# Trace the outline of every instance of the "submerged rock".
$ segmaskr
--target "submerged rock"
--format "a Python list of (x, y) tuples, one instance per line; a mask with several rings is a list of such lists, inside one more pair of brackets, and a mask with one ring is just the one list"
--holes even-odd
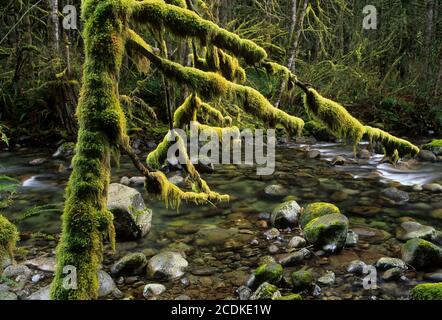
[(296, 201), (289, 201), (280, 205), (274, 209), (271, 215), (271, 222), (273, 226), (280, 229), (291, 228), (295, 227), (298, 222), (298, 218), (301, 208)]
[(395, 202), (405, 202), (409, 201), (409, 196), (407, 192), (399, 190), (400, 189), (394, 188), (387, 188), (382, 191), (382, 195), (387, 198)]
[(422, 239), (429, 240), (433, 237), (436, 232), (434, 228), (429, 226), (425, 226), (417, 222), (411, 221), (406, 221), (399, 226), (396, 231), (396, 238), (402, 241), (407, 241), (411, 239), (418, 238)]
[(280, 185), (270, 185), (265, 188), (264, 192), (268, 197), (272, 197), (279, 198), (284, 197), (288, 195), (288, 191), (284, 186)]
[(322, 287), (330, 286), (330, 285), (334, 284), (334, 283), (336, 279), (335, 273), (332, 271), (327, 271), (324, 275), (317, 280), (318, 285)]
[(395, 267), (396, 268), (387, 269), (389, 270), (385, 271), (382, 277), (383, 280), (388, 282), (389, 281), (395, 281), (399, 279), (403, 276), (403, 271), (405, 271), (401, 268)]
[(356, 247), (359, 239), (358, 233), (357, 235), (354, 231), (349, 230), (348, 234), (347, 232), (346, 244), (345, 242), (345, 247)]
[(307, 243), (305, 239), (301, 237), (297, 236), (295, 236), (290, 240), (288, 244), (288, 248), (291, 249), (295, 248), (296, 249), (303, 248), (305, 247)]
[(341, 214), (329, 214), (315, 219), (308, 223), (304, 229), (304, 234), (308, 242), (318, 248), (330, 253), (334, 253), (341, 250), (344, 246), (346, 242), (348, 230), (348, 218)]
[(164, 285), (160, 284), (148, 284), (144, 287), (143, 292), (143, 296), (147, 299), (149, 299), (160, 295), (166, 291), (166, 287)]
[(114, 183), (109, 186), (107, 208), (114, 214), (114, 222), (117, 238), (126, 241), (137, 240), (147, 235), (151, 229), (152, 211), (145, 204), (142, 195), (136, 190), (123, 185)]
[(403, 270), (407, 270), (407, 266), (405, 262), (403, 260), (396, 258), (384, 257), (379, 259), (375, 265), (376, 268), (382, 270), (386, 270), (394, 268), (399, 268)]
[(347, 268), (347, 272), (352, 274), (361, 275), (363, 274), (367, 266), (365, 262), (358, 260), (354, 260), (356, 261), (352, 261)]
[(183, 258), (181, 254), (174, 252), (167, 252), (167, 251), (156, 255), (149, 260), (148, 265), (148, 275), (155, 278), (166, 278), (169, 280), (173, 280), (181, 278), (184, 274), (188, 266), (187, 260)]
[(433, 141), (423, 146), (422, 149), (430, 151), (437, 156), (442, 156), (442, 140), (433, 140)]
[(304, 248), (296, 252), (285, 255), (279, 258), (278, 262), (283, 266), (285, 267), (289, 267), (298, 265), (304, 261), (306, 259), (310, 258), (311, 254), (311, 253), (308, 249)]
[(66, 142), (59, 146), (55, 153), (52, 156), (52, 158), (57, 159), (61, 159), (66, 160), (73, 156), (75, 152), (75, 143), (71, 142)]
[(418, 153), (418, 157), (421, 161), (430, 162), (435, 162), (437, 159), (436, 155), (431, 151), (427, 150), (420, 150), (419, 155)]
[(255, 272), (255, 286), (258, 286), (265, 282), (276, 285), (281, 281), (283, 274), (283, 269), (282, 265), (274, 263), (270, 264), (265, 264), (259, 267)]
[(292, 273), (291, 278), (294, 292), (301, 292), (305, 290), (310, 290), (313, 288), (314, 284), (314, 278), (312, 272), (309, 270), (299, 270), (301, 271), (296, 271)]
[(233, 238), (239, 234), (239, 230), (235, 228), (226, 229), (217, 227), (211, 228), (205, 228), (201, 229), (196, 233), (194, 237), (194, 241), (197, 246), (203, 247), (218, 246), (222, 246), (229, 240)]
[(421, 239), (413, 239), (408, 241), (403, 245), (402, 250), (402, 260), (406, 263), (412, 266), (417, 269), (424, 269), (432, 267), (436, 267), (441, 266), (442, 253), (442, 249), (434, 244), (425, 240)]
[(118, 276), (129, 276), (142, 274), (147, 264), (147, 260), (146, 256), (142, 253), (133, 253), (125, 256), (116, 262), (111, 268), (111, 274)]

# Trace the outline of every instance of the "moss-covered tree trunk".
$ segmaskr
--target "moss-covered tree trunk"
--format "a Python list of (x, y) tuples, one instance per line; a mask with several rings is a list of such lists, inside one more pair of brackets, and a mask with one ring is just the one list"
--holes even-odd
[[(57, 249), (57, 268), (51, 290), (51, 299), (97, 299), (98, 281), (97, 274), (102, 258), (103, 238), (109, 230), (113, 231), (112, 214), (106, 209), (107, 193), (110, 176), (110, 159), (112, 153), (117, 151), (118, 144), (127, 142), (124, 116), (119, 103), (118, 88), (118, 76), (124, 51), (125, 18), (128, 11), (122, 0), (83, 0), (82, 5), (82, 16), (84, 25), (85, 59), (81, 92), (77, 113), (79, 128), (76, 155), (73, 160), (73, 170), (66, 191), (63, 218), (62, 236)], [(64, 285), (64, 271), (66, 266), (75, 267), (77, 278), (76, 287)]]

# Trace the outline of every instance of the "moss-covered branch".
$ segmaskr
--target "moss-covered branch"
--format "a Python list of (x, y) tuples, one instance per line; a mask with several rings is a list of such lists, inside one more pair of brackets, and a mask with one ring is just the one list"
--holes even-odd
[(263, 61), (267, 56), (265, 50), (257, 45), (252, 41), (241, 38), (237, 35), (219, 27), (215, 24), (198, 16), (195, 12), (174, 5), (168, 4), (161, 0), (147, 0), (139, 2), (134, 0), (132, 3), (132, 8), (133, 12), (132, 17), (135, 21), (149, 24), (154, 28), (159, 29), (165, 27), (176, 35), (185, 37), (188, 36), (196, 38), (200, 40), (204, 43), (209, 43), (215, 46), (228, 51), (239, 57), (243, 57), (247, 63), (252, 64)]
[(219, 96), (232, 98), (242, 105), (245, 111), (253, 115), (268, 124), (279, 124), (283, 126), (289, 134), (296, 135), (301, 134), (304, 124), (302, 119), (292, 116), (281, 110), (276, 108), (260, 93), (255, 89), (228, 81), (217, 73), (205, 72), (195, 68), (185, 67), (179, 64), (157, 56), (152, 48), (138, 35), (132, 31), (128, 31), (128, 45), (133, 49), (138, 50), (143, 53), (169, 78), (181, 84), (185, 84), (193, 90), (199, 93), (204, 99), (209, 100)]

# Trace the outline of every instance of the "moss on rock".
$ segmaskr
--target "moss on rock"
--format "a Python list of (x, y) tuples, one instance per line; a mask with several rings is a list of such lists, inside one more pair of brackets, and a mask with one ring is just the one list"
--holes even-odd
[(402, 260), (406, 263), (412, 266), (417, 269), (424, 269), (436, 267), (442, 265), (442, 249), (436, 245), (428, 241), (421, 239), (416, 238), (408, 241), (403, 245), (402, 252)]
[(283, 269), (282, 265), (274, 263), (270, 264), (265, 264), (256, 269), (255, 273), (256, 285), (260, 285), (265, 282), (267, 282), (271, 284), (276, 285), (281, 281), (283, 274)]
[(304, 228), (308, 223), (314, 219), (325, 215), (334, 214), (339, 214), (340, 212), (339, 208), (333, 204), (320, 202), (318, 203), (314, 203), (307, 205), (301, 213), (299, 220), (299, 225), (300, 223), (301, 228)]
[(10, 222), (7, 218), (0, 214), (0, 272), (2, 267), (2, 264), (5, 258), (9, 257), (13, 262), (14, 258), (13, 255), (16, 244), (19, 239), (19, 234), (15, 225)]
[(310, 290), (314, 285), (314, 278), (312, 272), (309, 270), (300, 270), (292, 273), (291, 278), (294, 292), (301, 292), (306, 290)]
[(411, 291), (411, 296), (413, 300), (442, 300), (442, 283), (431, 283), (426, 284), (421, 284), (414, 287)]

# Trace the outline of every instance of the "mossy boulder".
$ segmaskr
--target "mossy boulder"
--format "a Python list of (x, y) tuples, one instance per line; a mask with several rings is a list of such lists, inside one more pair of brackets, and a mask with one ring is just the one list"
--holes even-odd
[(402, 252), (402, 260), (406, 263), (412, 266), (417, 269), (425, 269), (433, 267), (437, 267), (441, 265), (442, 259), (442, 249), (436, 245), (428, 241), (421, 239), (416, 238), (408, 241), (403, 245)]
[(250, 300), (270, 300), (279, 298), (281, 295), (277, 286), (264, 282), (264, 283), (260, 285), (258, 289), (254, 292), (250, 298)]
[(283, 269), (282, 265), (274, 263), (270, 264), (265, 264), (259, 267), (255, 272), (255, 285), (258, 286), (265, 282), (267, 282), (271, 284), (276, 285), (281, 281), (283, 274)]
[(151, 228), (152, 210), (146, 207), (141, 193), (135, 189), (126, 186), (121, 184), (114, 183), (109, 186), (107, 208), (114, 214), (114, 222), (117, 238), (123, 241), (128, 241), (137, 240), (147, 235)]
[(52, 156), (52, 158), (66, 160), (74, 156), (75, 152), (75, 143), (71, 142), (66, 142), (62, 144), (61, 144)]
[(302, 300), (302, 296), (299, 294), (290, 294), (290, 295), (278, 297), (274, 298), (273, 300), (287, 301), (291, 301)]
[(16, 243), (19, 239), (19, 234), (15, 225), (10, 222), (5, 216), (0, 215), (0, 271), (3, 265), (3, 260), (8, 257), (13, 261), (13, 252), (15, 248)]
[(273, 211), (271, 215), (271, 222), (274, 227), (281, 229), (292, 228), (296, 226), (298, 222), (299, 213), (301, 212), (301, 208), (296, 201), (288, 201), (276, 207)]
[(312, 289), (314, 285), (314, 278), (312, 272), (309, 270), (299, 270), (301, 271), (296, 271), (292, 273), (291, 278), (294, 292), (301, 292), (303, 291)]
[(319, 202), (321, 203), (313, 203), (306, 206), (300, 215), (299, 220), (299, 225), (303, 228), (311, 221), (316, 218), (327, 215), (332, 214), (339, 214), (340, 212), (339, 208), (332, 204), (328, 203), (323, 203)]
[(430, 151), (436, 155), (438, 156), (442, 156), (442, 139), (438, 140), (434, 140), (431, 142), (423, 146), (423, 149), (426, 150)]
[(422, 284), (418, 285), (411, 290), (411, 296), (413, 300), (442, 300), (442, 283), (436, 283), (432, 284)]
[(147, 264), (147, 260), (146, 256), (142, 253), (133, 253), (125, 256), (118, 261), (112, 266), (111, 271), (112, 275), (125, 276), (130, 276), (142, 274)]
[(304, 229), (304, 233), (306, 240), (316, 248), (323, 250), (330, 253), (334, 253), (341, 250), (345, 245), (347, 237), (349, 223), (347, 217), (341, 214), (329, 214), (314, 219), (308, 223)]

